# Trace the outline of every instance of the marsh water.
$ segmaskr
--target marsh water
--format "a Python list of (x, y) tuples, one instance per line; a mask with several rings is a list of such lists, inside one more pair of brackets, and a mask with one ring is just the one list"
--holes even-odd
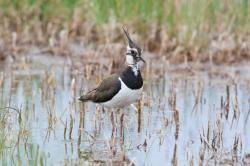
[[(111, 149), (112, 129), (109, 115), (111, 110), (103, 110), (100, 106), (93, 103), (80, 104), (78, 98), (81, 92), (86, 92), (97, 85), (100, 79), (97, 75), (101, 72), (93, 72), (89, 78), (84, 75), (85, 69), (75, 68), (62, 62), (56, 64), (36, 65), (22, 64), (17, 67), (2, 67), (0, 74), (0, 87), (1, 142), (2, 142), (0, 164), (5, 165), (83, 165), (121, 165), (197, 165), (201, 164), (218, 165), (239, 165), (250, 164), (250, 117), (250, 80), (249, 67), (245, 65), (238, 67), (213, 66), (208, 69), (193, 70), (185, 67), (180, 72), (178, 67), (169, 67), (160, 74), (152, 74), (146, 77), (143, 95), (140, 103), (135, 104), (136, 110), (133, 106), (120, 110), (113, 110), (118, 131)], [(124, 141), (122, 146), (119, 134), (120, 118), (122, 110), (125, 114), (124, 121)]]

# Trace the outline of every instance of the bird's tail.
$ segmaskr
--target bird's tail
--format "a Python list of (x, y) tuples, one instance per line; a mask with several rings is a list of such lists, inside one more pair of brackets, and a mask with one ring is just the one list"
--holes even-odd
[(93, 97), (93, 95), (96, 89), (92, 89), (94, 90), (88, 92), (87, 94), (80, 96), (79, 100), (83, 102), (92, 101)]
[(89, 99), (88, 95), (85, 95), (81, 96), (77, 99), (83, 102), (89, 101)]

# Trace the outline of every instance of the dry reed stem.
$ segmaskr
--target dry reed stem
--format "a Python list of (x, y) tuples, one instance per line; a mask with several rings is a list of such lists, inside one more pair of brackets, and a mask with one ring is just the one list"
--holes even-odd
[(202, 104), (202, 100), (203, 88), (203, 83), (199, 81), (198, 83), (198, 87), (196, 89), (196, 86), (194, 90), (193, 88), (193, 93), (195, 97), (195, 103), (192, 110), (193, 113), (197, 113), (199, 103)]
[(234, 112), (233, 119), (238, 120), (239, 120), (240, 111), (239, 108), (238, 99), (238, 95), (237, 84), (235, 84), (235, 90), (234, 105)]
[(248, 100), (249, 107), (247, 115), (244, 122), (245, 126), (246, 127), (250, 113), (250, 99), (248, 99)]
[(175, 132), (175, 138), (177, 141), (179, 134), (179, 129), (180, 125), (179, 122), (180, 124), (179, 120), (180, 122), (179, 117), (179, 112), (176, 107), (176, 97), (177, 99), (176, 94), (176, 81), (174, 81), (176, 80), (172, 81), (171, 93), (169, 94), (171, 95), (170, 102), (172, 110), (174, 115), (173, 114), (175, 125), (176, 126), (175, 129), (176, 129)]
[(80, 117), (78, 118), (80, 118), (78, 130), (78, 135), (77, 144), (78, 150), (80, 150), (81, 138), (82, 131), (84, 127), (84, 123), (85, 117), (84, 116), (85, 114), (84, 103), (79, 103), (79, 105)]
[(227, 120), (228, 118), (228, 117), (230, 109), (230, 88), (228, 84), (226, 87), (226, 99), (225, 112), (225, 116)]
[[(204, 132), (203, 135), (201, 132), (200, 134), (200, 139), (203, 140), (201, 141), (205, 143), (205, 146), (206, 144), (208, 148), (212, 150), (213, 150), (213, 148), (211, 144), (210, 145), (209, 140), (206, 140), (208, 139), (204, 136)], [(205, 149), (205, 148), (204, 147), (204, 149)]]
[(73, 125), (74, 121), (73, 123), (73, 117), (71, 113), (70, 116), (70, 123), (69, 136), (68, 134), (69, 139), (72, 139)]
[(66, 140), (67, 128), (67, 118), (66, 121), (64, 125), (64, 135), (63, 133), (64, 137), (64, 140)]
[(171, 163), (173, 166), (177, 166), (178, 165), (177, 162), (177, 145), (175, 142), (173, 154), (172, 158)]

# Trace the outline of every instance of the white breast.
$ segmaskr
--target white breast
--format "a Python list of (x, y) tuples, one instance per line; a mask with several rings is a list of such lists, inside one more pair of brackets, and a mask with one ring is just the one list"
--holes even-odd
[(120, 90), (110, 101), (102, 103), (105, 107), (114, 108), (121, 108), (129, 105), (137, 101), (140, 97), (141, 96), (143, 87), (139, 89), (135, 90), (129, 89), (121, 79), (119, 76), (119, 80), (121, 83), (121, 88)]

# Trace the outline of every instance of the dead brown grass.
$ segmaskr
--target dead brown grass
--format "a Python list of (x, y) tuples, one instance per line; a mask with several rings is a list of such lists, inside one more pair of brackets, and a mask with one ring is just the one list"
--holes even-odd
[[(106, 24), (101, 27), (90, 23), (81, 17), (82, 11), (75, 9), (74, 13), (71, 20), (63, 23), (59, 20), (55, 19), (50, 22), (36, 20), (27, 26), (22, 26), (22, 19), (15, 16), (16, 23), (9, 18), (5, 18), (0, 28), (0, 60), (4, 60), (10, 57), (14, 58), (27, 54), (45, 54), (45, 53), (73, 58), (77, 57), (81, 57), (82, 61), (91, 63), (95, 63), (96, 58), (100, 63), (100, 57), (104, 58), (112, 64), (111, 69), (120, 66), (122, 62), (122, 57), (125, 46), (125, 39), (121, 27), (125, 25), (129, 30), (133, 38), (142, 46), (145, 51), (154, 54), (151, 58), (161, 60), (163, 59), (171, 64), (180, 64), (190, 62), (221, 64), (228, 64), (241, 62), (250, 59), (250, 31), (243, 34), (237, 33), (222, 29), (218, 29), (218, 32), (213, 33), (206, 29), (201, 33), (194, 29), (191, 33), (190, 37), (186, 38), (188, 32), (186, 32), (185, 27), (181, 27), (174, 32), (167, 27), (156, 23), (145, 24), (142, 26), (138, 26), (133, 23), (121, 23), (114, 19), (112, 19)], [(22, 18), (26, 20), (29, 18)]]

